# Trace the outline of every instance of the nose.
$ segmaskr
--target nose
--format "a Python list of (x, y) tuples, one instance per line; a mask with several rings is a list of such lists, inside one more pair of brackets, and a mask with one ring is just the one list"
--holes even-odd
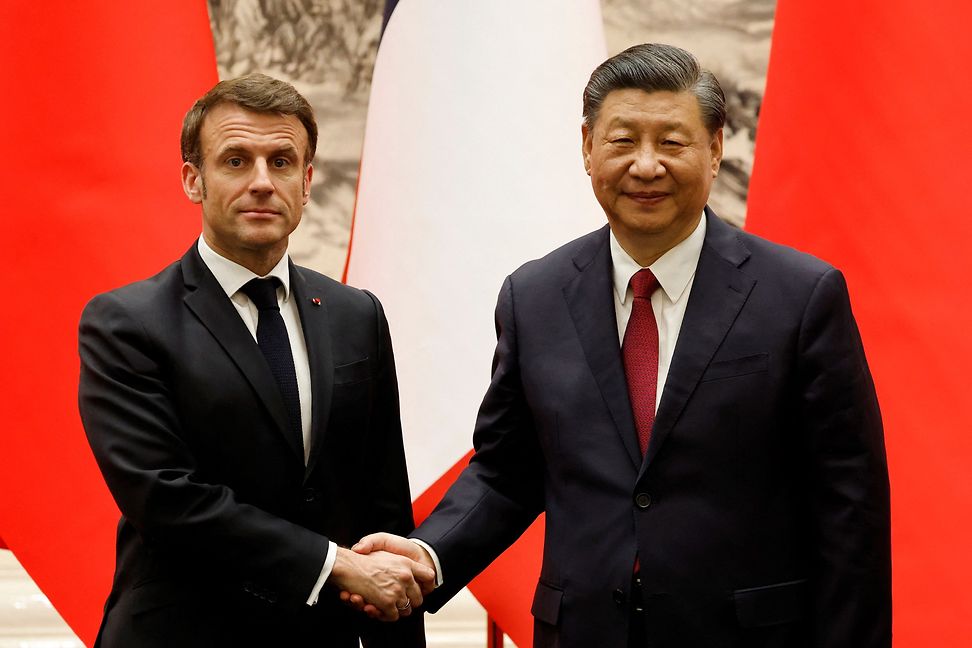
[(666, 168), (663, 163), (661, 158), (653, 146), (649, 144), (646, 144), (641, 146), (637, 152), (633, 161), (629, 168), (629, 174), (640, 179), (654, 179), (663, 176), (666, 172)]
[(251, 193), (272, 193), (275, 189), (271, 178), (267, 161), (263, 159), (257, 159), (253, 167), (253, 172), (250, 181), (250, 185), (249, 189)]

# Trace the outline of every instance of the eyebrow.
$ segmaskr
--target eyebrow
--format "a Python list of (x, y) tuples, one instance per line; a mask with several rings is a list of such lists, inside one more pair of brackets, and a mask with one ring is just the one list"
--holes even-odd
[[(217, 157), (225, 157), (228, 155), (237, 155), (245, 157), (251, 155), (251, 151), (244, 147), (236, 145), (231, 145), (222, 149), (217, 152)], [(293, 145), (285, 145), (273, 150), (268, 157), (278, 157), (282, 155), (299, 158), (299, 152)]]
[[(607, 129), (618, 128), (634, 128), (637, 126), (637, 122), (623, 118), (615, 117), (606, 125)], [(678, 130), (685, 127), (683, 123), (677, 120), (668, 120), (659, 122), (658, 126), (666, 130)]]

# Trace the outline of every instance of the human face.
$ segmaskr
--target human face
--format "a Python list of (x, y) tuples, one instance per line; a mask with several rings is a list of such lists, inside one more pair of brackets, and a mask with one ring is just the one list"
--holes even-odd
[(273, 268), (286, 250), (289, 235), (299, 224), (303, 207), (308, 202), (312, 169), (303, 159), (307, 146), (307, 133), (296, 116), (252, 112), (237, 105), (228, 103), (215, 106), (205, 115), (200, 134), (202, 169), (188, 162), (182, 168), (183, 187), (190, 200), (203, 206), (203, 234), (207, 243), (219, 254), (261, 275)]
[(619, 89), (611, 92), (605, 97), (593, 127), (582, 129), (584, 162), (596, 197), (605, 212), (612, 230), (624, 249), (641, 265), (646, 266), (687, 237), (697, 226), (719, 168), (722, 155), (722, 130), (710, 135), (704, 124), (697, 99), (692, 93), (661, 91), (649, 93), (639, 89)]

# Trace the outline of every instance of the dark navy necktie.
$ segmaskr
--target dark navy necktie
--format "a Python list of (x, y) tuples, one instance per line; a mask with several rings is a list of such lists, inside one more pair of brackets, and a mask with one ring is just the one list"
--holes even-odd
[(277, 302), (277, 288), (280, 284), (280, 280), (276, 278), (250, 280), (241, 289), (258, 308), (257, 342), (270, 367), (272, 374), (281, 392), (288, 414), (291, 431), (298, 439), (302, 439), (301, 419), (299, 393), (293, 356), (286, 327)]

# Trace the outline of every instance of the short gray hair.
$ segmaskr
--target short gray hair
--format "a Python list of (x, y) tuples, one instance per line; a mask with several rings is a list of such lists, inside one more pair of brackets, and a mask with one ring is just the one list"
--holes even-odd
[(592, 73), (583, 94), (583, 115), (587, 129), (592, 129), (603, 101), (611, 91), (623, 89), (639, 89), (649, 93), (658, 91), (691, 92), (697, 97), (703, 121), (709, 133), (713, 134), (724, 126), (726, 118), (726, 102), (725, 95), (716, 77), (710, 72), (702, 68), (692, 54), (680, 48), (662, 44), (641, 44), (629, 48), (603, 62)]

